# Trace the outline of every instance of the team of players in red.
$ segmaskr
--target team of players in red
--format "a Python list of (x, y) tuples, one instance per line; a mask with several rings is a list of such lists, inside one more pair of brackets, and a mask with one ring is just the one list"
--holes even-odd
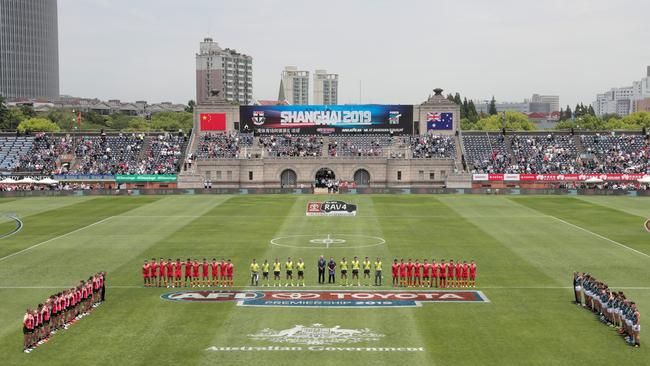
[(477, 267), (473, 260), (469, 264), (465, 261), (458, 260), (454, 265), (453, 259), (446, 263), (444, 259), (437, 263), (433, 258), (430, 264), (426, 258), (421, 264), (419, 259), (409, 259), (406, 263), (403, 258), (398, 262), (397, 258), (392, 265), (392, 283), (393, 287), (434, 287), (438, 288), (461, 287), (475, 287), (476, 283), (476, 273)]
[[(233, 279), (233, 273), (234, 269), (233, 264), (230, 259), (218, 261), (214, 258), (209, 263), (205, 257), (202, 262), (188, 258), (185, 262), (178, 259), (174, 262), (170, 257), (166, 262), (162, 257), (157, 263), (154, 257), (150, 263), (146, 259), (142, 267), (142, 271), (145, 287), (207, 287), (211, 286), (228, 287), (234, 286)], [(183, 269), (185, 275), (183, 280)]]
[(82, 280), (77, 286), (50, 296), (44, 303), (40, 304), (34, 309), (27, 309), (23, 319), (24, 352), (28, 353), (41, 344), (48, 341), (50, 336), (60, 329), (66, 329), (87, 314), (104, 300), (105, 292), (105, 272), (99, 272), (84, 281)]

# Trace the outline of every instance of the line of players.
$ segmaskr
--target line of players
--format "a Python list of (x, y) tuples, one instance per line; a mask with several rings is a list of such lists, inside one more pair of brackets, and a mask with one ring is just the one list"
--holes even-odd
[(392, 267), (392, 287), (432, 287), (441, 288), (476, 287), (476, 280), (477, 266), (472, 259), (469, 264), (465, 261), (457, 260), (455, 264), (453, 259), (446, 263), (444, 259), (437, 263), (433, 258), (430, 264), (426, 258), (421, 264), (419, 259), (409, 259), (406, 263), (403, 258), (399, 262), (395, 258)]
[(24, 346), (23, 351), (28, 354), (37, 346), (48, 341), (50, 336), (57, 333), (59, 329), (66, 329), (80, 319), (89, 314), (92, 309), (98, 306), (105, 300), (105, 272), (99, 272), (84, 281), (83, 280), (75, 287), (52, 295), (34, 309), (27, 309), (23, 321)]
[[(218, 261), (214, 258), (209, 263), (205, 257), (201, 263), (197, 259), (191, 260), (189, 257), (185, 262), (178, 259), (174, 261), (170, 258), (166, 261), (162, 258), (157, 262), (154, 257), (151, 261), (145, 260), (142, 266), (142, 271), (145, 287), (209, 287), (213, 286), (218, 287), (234, 287), (233, 279), (234, 265), (230, 259)], [(183, 271), (185, 275), (183, 279)]]
[(640, 314), (636, 304), (626, 298), (623, 292), (618, 292), (610, 290), (608, 285), (596, 279), (588, 274), (575, 272), (573, 281), (575, 294), (575, 300), (576, 304), (581, 305), (599, 316), (600, 321), (612, 327), (616, 327), (619, 334), (625, 337), (626, 342), (630, 345), (636, 347), (640, 347)]

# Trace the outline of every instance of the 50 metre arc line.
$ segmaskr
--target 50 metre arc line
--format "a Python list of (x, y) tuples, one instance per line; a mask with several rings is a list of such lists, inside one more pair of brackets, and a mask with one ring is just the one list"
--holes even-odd
[(17, 217), (10, 215), (8, 215), (4, 217), (7, 217), (11, 219), (15, 222), (16, 226), (13, 230), (9, 232), (4, 234), (0, 234), (0, 239), (2, 239), (11, 236), (20, 231), (23, 227), (23, 222)]

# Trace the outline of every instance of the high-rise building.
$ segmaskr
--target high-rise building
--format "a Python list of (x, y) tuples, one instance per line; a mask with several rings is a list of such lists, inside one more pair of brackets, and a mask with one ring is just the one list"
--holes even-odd
[[(541, 104), (548, 104), (550, 108), (549, 112), (558, 112), (560, 109), (560, 101), (559, 96), (555, 95), (545, 95), (533, 94), (530, 102), (538, 105)], [(530, 108), (533, 109), (535, 108)]]
[(313, 95), (313, 103), (319, 105), (334, 105), (338, 104), (338, 74), (328, 74), (326, 70), (315, 70), (314, 76)]
[(309, 104), (309, 71), (298, 70), (296, 66), (286, 66), (284, 71), (282, 73), (278, 101), (286, 101), (290, 104), (295, 105), (305, 105)]
[(17, 97), (55, 99), (59, 97), (58, 32), (57, 0), (0, 0), (0, 94), (7, 98), (19, 98)]
[(650, 66), (648, 66), (646, 77), (632, 83), (632, 86), (616, 88), (612, 88), (605, 93), (597, 94), (596, 99), (592, 104), (596, 115), (601, 116), (607, 114), (616, 114), (620, 116), (625, 116), (637, 110), (636, 106), (638, 101), (648, 98), (650, 98)]
[(223, 49), (211, 38), (205, 38), (200, 44), (200, 49), (196, 56), (196, 100), (197, 104), (202, 104), (212, 95), (218, 95), (231, 102), (241, 104), (251, 104), (253, 100), (252, 90), (253, 86), (252, 79), (252, 57), (241, 53), (236, 52), (236, 50), (227, 48)]

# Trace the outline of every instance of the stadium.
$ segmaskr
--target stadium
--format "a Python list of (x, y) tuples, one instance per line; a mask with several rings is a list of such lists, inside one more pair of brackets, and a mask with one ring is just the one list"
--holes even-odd
[[(456, 126), (458, 107), (437, 92), (417, 106), (381, 105), (339, 106), (339, 113), (313, 112), (336, 109), (324, 106), (232, 106), (217, 98), (196, 107), (192, 134), (172, 133), (35, 134), (2, 136), (4, 167), (17, 166), (3, 179), (0, 267), (2, 350), (8, 364), (137, 364), (145, 362), (244, 363), (295, 364), (330, 357), (365, 364), (409, 361), (418, 364), (529, 364), (606, 363), (613, 352), (623, 364), (645, 364), (646, 352), (626, 346), (624, 336), (635, 334), (616, 318), (609, 319), (588, 293), (574, 292), (574, 271), (587, 286), (587, 278), (632, 300), (641, 310), (649, 305), (648, 240), (648, 137), (641, 132), (466, 132)], [(29, 348), (21, 353), (20, 314), (26, 310), (24, 331)], [(361, 116), (342, 122), (344, 113)]]
[[(371, 7), (361, 2), (331, 2), (324, 6), (286, 1), (281, 4), (196, 1), (190, 5), (115, 0), (69, 4), (58, 21), (57, 0), (0, 1), (0, 225), (0, 365), (332, 365), (650, 365), (643, 327), (650, 299), (650, 65), (644, 80), (597, 95), (594, 105), (560, 108), (558, 95), (535, 95), (524, 103), (496, 103), (495, 97), (480, 106), (438, 87), (457, 88), (470, 95), (522, 95), (524, 88), (569, 88), (575, 99), (598, 76), (615, 75), (613, 65), (595, 75), (591, 64), (605, 63), (615, 54), (620, 70), (648, 54), (645, 49), (592, 20), (591, 12), (642, 35), (648, 22), (627, 20), (648, 5), (625, 6), (625, 18), (617, 18), (616, 3), (576, 10), (574, 3), (524, 5), (510, 18), (511, 6), (490, 2), (459, 4), (383, 4)], [(270, 94), (268, 71), (298, 55), (349, 70), (339, 101), (338, 75), (315, 69), (313, 103), (309, 103), (309, 72), (290, 65), (283, 68), (277, 100), (253, 100), (253, 57), (204, 38), (193, 61), (182, 43), (200, 29), (256, 50), (256, 96)], [(61, 48), (65, 91), (107, 98), (72, 97), (59, 91), (58, 29), (69, 29)], [(141, 98), (184, 98), (196, 86), (196, 101), (149, 103)], [(616, 54), (590, 43), (592, 37), (607, 45), (610, 32), (616, 37)], [(187, 60), (196, 62), (196, 83), (187, 82)], [(115, 96), (140, 98), (134, 103), (123, 103)]]

